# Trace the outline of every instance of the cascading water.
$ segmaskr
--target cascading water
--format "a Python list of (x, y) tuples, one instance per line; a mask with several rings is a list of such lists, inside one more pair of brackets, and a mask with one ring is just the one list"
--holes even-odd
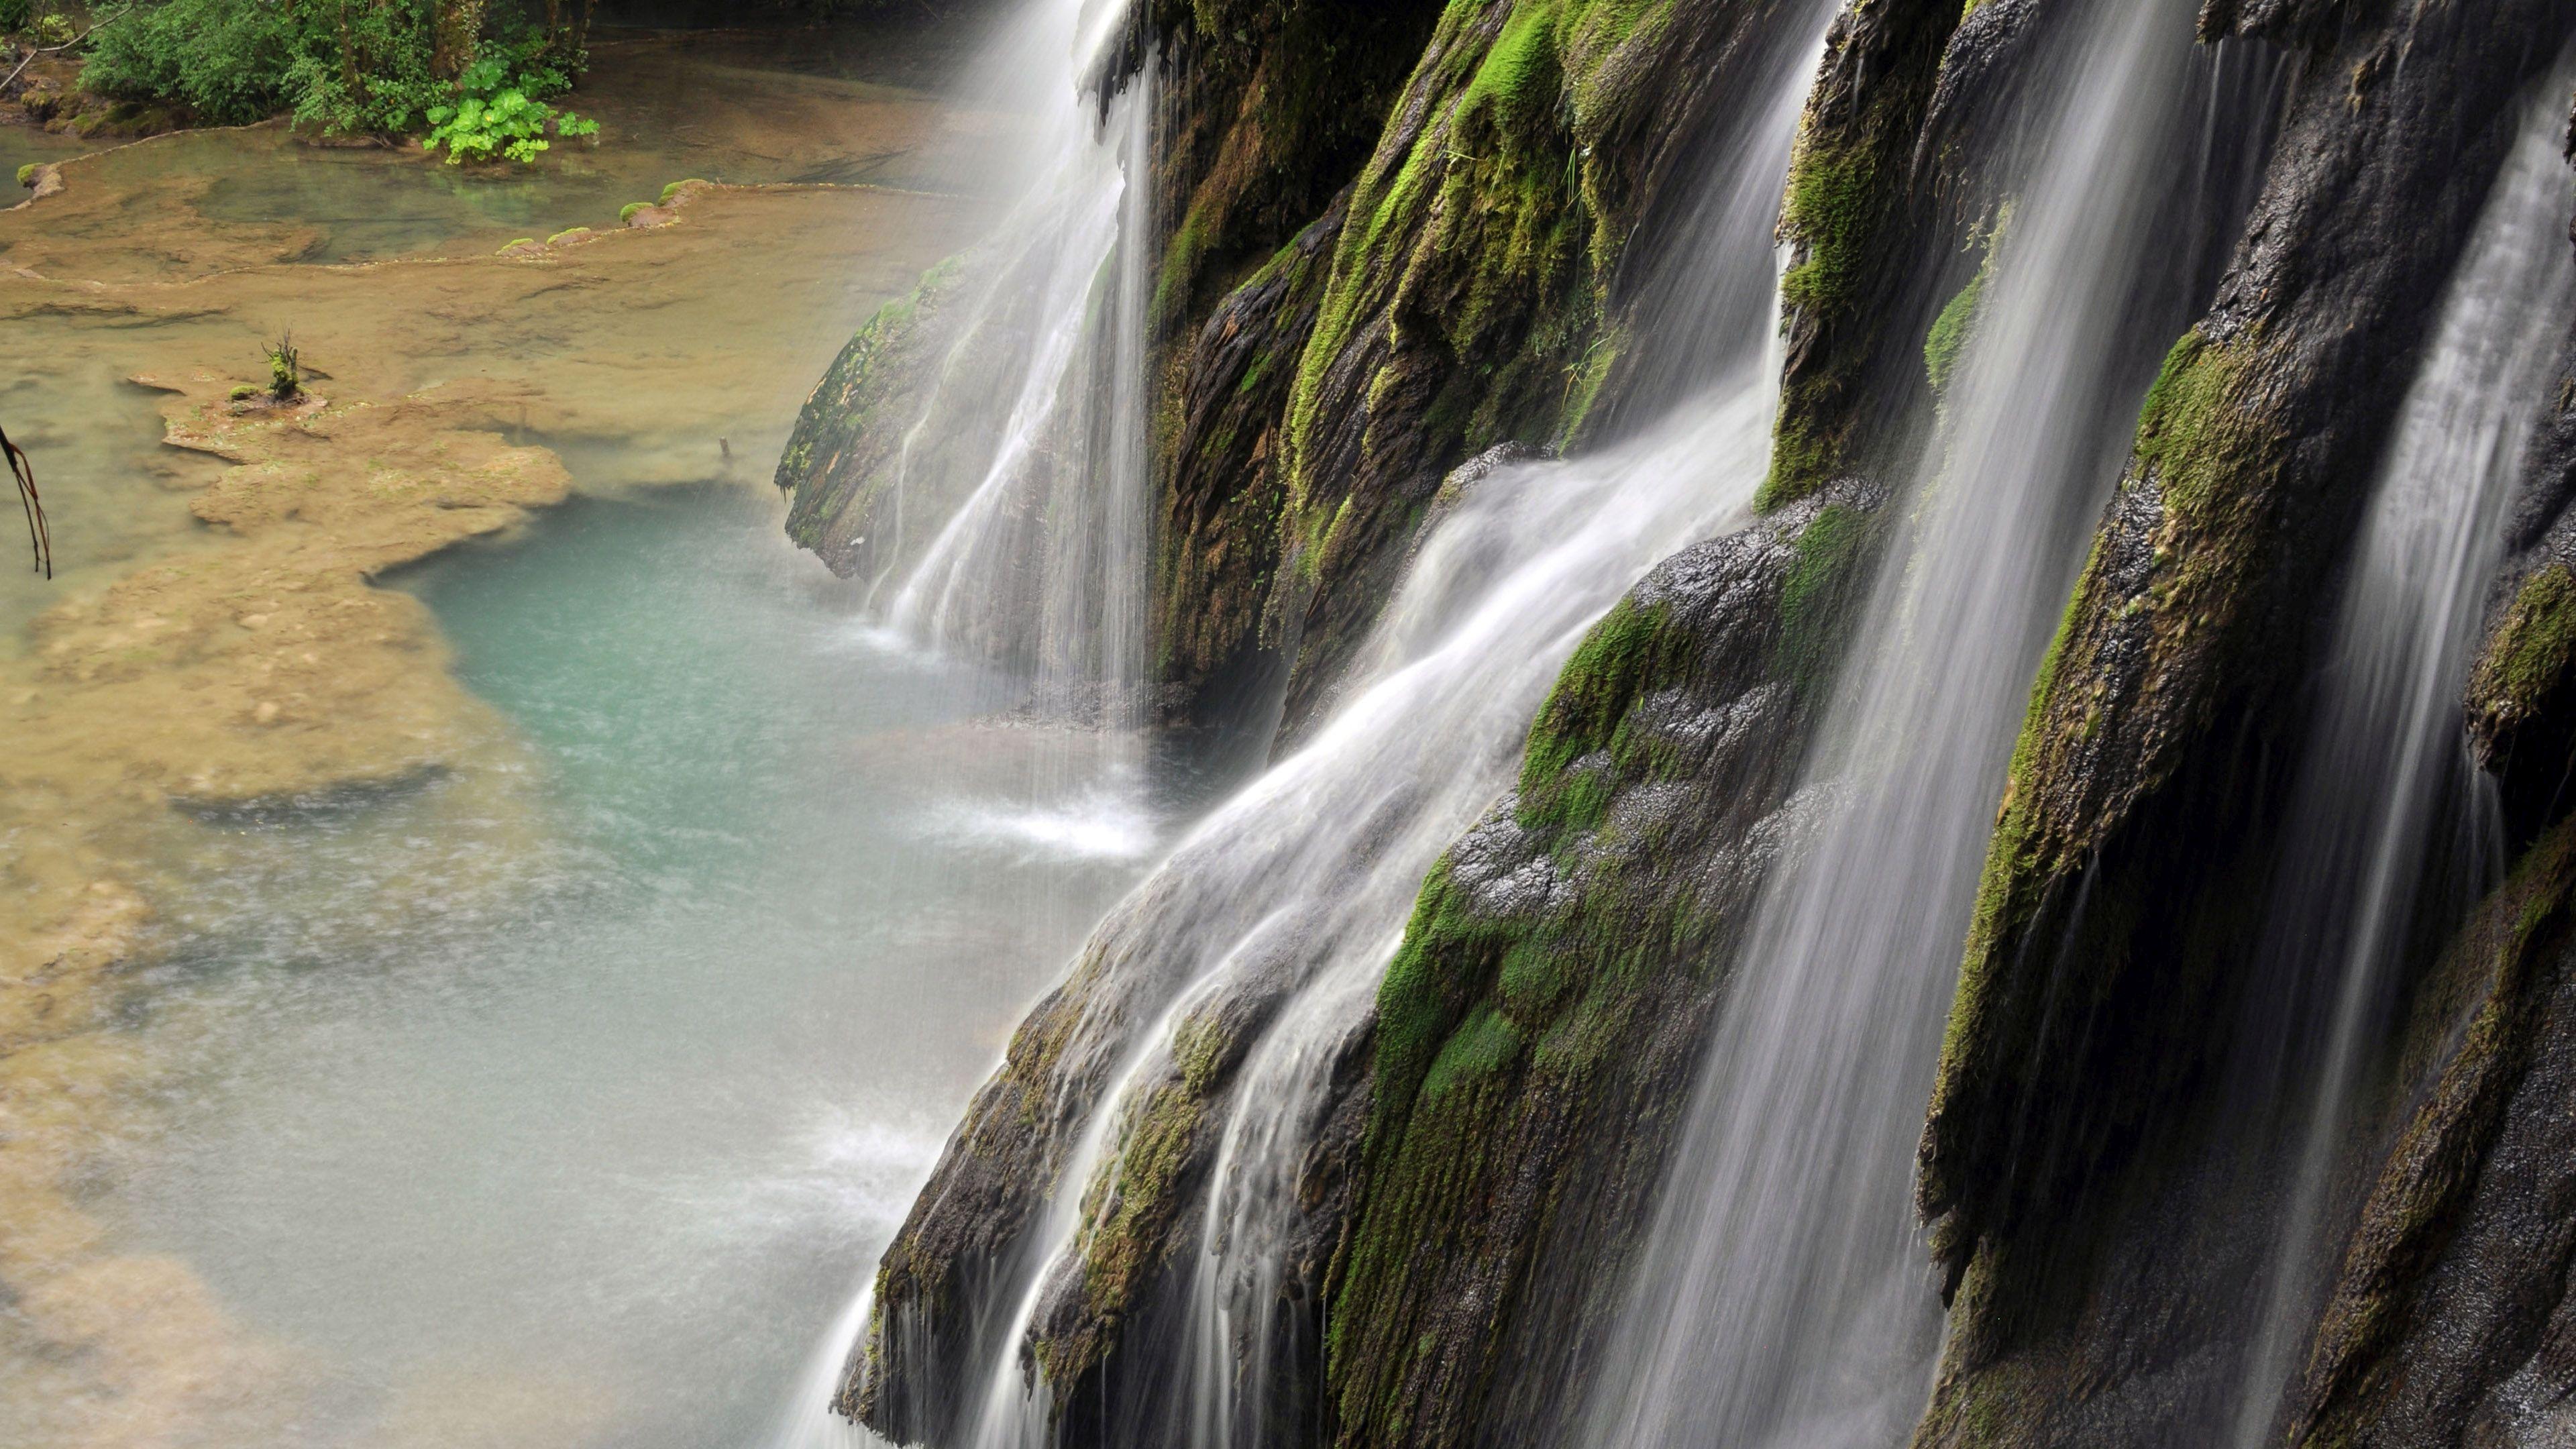
[[(1219, 1202), (1277, 1207), (1278, 1185), (1296, 1171), (1299, 1126), (1311, 1119), (1331, 1061), (1362, 1019), (1429, 865), (1509, 778), (1528, 719), (1585, 629), (1654, 561), (1747, 503), (1762, 471), (1772, 396), (1758, 363), (1723, 396), (1677, 427), (1582, 465), (1508, 464), (1472, 485), (1433, 533), (1381, 625), (1353, 698), (1304, 750), (1282, 763), (1202, 827), (1103, 934), (1134, 938), (1169, 932), (1153, 960), (1121, 968), (1164, 984), (1169, 1003), (1124, 1064), (1060, 1181), (1077, 1189), (1111, 1168), (1148, 1090), (1171, 1066), (1175, 1031), (1222, 1001), (1276, 1014), (1232, 1096)], [(992, 1378), (968, 1443), (996, 1447), (1045, 1442), (1046, 1391), (1025, 1382), (1015, 1343), (1029, 1331), (1056, 1276), (1077, 1271), (1084, 1235), (1097, 1229), (1074, 1190), (1059, 1192), (1008, 1335), (990, 1352)], [(1276, 1221), (1221, 1240), (1197, 1269), (1209, 1294), (1257, 1291), (1253, 1280), (1275, 1271)], [(1221, 1406), (1232, 1386), (1204, 1386)]]
[[(1136, 724), (1144, 629), (1147, 464), (1144, 443), (1145, 291), (1154, 235), (1147, 172), (1153, 69), (1149, 63), (1113, 98), (1085, 93), (1099, 55), (1125, 19), (1125, 5), (1094, 0), (1042, 0), (1013, 34), (997, 71), (1036, 70), (1004, 81), (1048, 97), (1035, 122), (1054, 147), (993, 237), (963, 260), (972, 294), (919, 413), (907, 427), (881, 517), (896, 534), (885, 553), (905, 572), (886, 610), (894, 626), (942, 647), (988, 657), (1031, 684), (1038, 715), (1103, 725), (1113, 736)], [(916, 553), (906, 530), (927, 532)]]
[(1274, 1338), (1297, 1165), (1332, 1091), (1332, 1068), (1359, 1029), (1429, 866), (1509, 781), (1529, 719), (1584, 630), (1656, 561), (1745, 507), (1765, 470), (1778, 367), (1767, 305), (1775, 284), (1770, 232), (1806, 80), (1835, 0), (1815, 0), (1802, 44), (1780, 44), (1765, 69), (1762, 101), (1702, 185), (1724, 200), (1692, 249), (1707, 276), (1691, 290), (1694, 315), (1734, 321), (1725, 346), (1692, 361), (1715, 385), (1633, 440), (1576, 463), (1505, 462), (1461, 473), (1356, 668), (1347, 701), (1310, 741), (1199, 828), (1096, 934), (1085, 956), (1115, 961), (1115, 984), (1085, 1010), (1089, 1051), (1114, 1056), (1026, 1258), (977, 1351), (981, 1378), (953, 1438), (988, 1449), (1046, 1443), (1055, 1402), (1023, 1354), (1080, 1268), (1123, 1149), (1175, 1071), (1176, 1039), (1223, 1010), (1264, 1022), (1225, 1101), (1225, 1124), (1188, 1274), (1183, 1340), (1138, 1422), (1104, 1431), (1106, 1443), (1257, 1441)]
[[(2101, 3), (2075, 13), (2039, 83), (2037, 145), (1945, 401), (1939, 438), (1873, 598), (1811, 775), (1836, 781), (1843, 800), (1804, 855), (1772, 877), (1708, 1055), (1709, 1065), (1584, 1425), (1593, 1444), (1886, 1445), (1901, 1443), (1923, 1403), (1940, 1321), (1910, 1209), (1909, 1170), (1996, 797), (2032, 674), (2126, 445), (2131, 411), (2159, 352), (2198, 301), (2233, 214), (2216, 137), (2235, 133), (2241, 67), (2194, 54), (2192, 0)], [(2176, 254), (2173, 236), (2201, 238), (2201, 255)]]
[(2576, 268), (2568, 258), (2560, 104), (2572, 77), (2566, 68), (2539, 93), (2441, 305), (2440, 322), (2398, 419), (2371, 501), (2322, 680), (2322, 698), (2291, 808), (2261, 956), (2271, 983), (2234, 1092), (2240, 1102), (2292, 1102), (2302, 1112), (2266, 1290), (2249, 1346), (2232, 1442), (2247, 1449), (2275, 1442), (2284, 1389), (2293, 1380), (2341, 1213), (2331, 1207), (2340, 1158), (2349, 1145), (2360, 1075), (2384, 1032), (2429, 863), (2450, 812), (2466, 812), (2446, 834), (2474, 846), (2493, 831), (2491, 787), (2462, 753), (2459, 701), (2486, 591), (2501, 555), (2503, 514), (2558, 343), (2576, 309)]
[[(1814, 5), (1804, 25), (1775, 41), (1750, 107), (1702, 180), (1688, 267), (1658, 281), (1668, 304), (1645, 386), (1662, 391), (1717, 359), (1734, 373), (1673, 410), (1631, 444), (1596, 457), (1533, 468), (1482, 487), (1540, 489), (1547, 503), (1510, 505), (1561, 517), (1567, 543), (1533, 557), (1548, 532), (1486, 544), (1463, 519), (1444, 525), (1405, 595), (1458, 588), (1432, 560), (1485, 551), (1499, 563), (1477, 609), (1494, 617), (1445, 647), (1501, 651), (1469, 668), (1486, 677), (1543, 638), (1549, 677), (1581, 631), (1650, 561), (1690, 538), (1704, 520), (1673, 509), (1693, 494), (1723, 493), (1732, 507), (1767, 463), (1766, 427), (1775, 403), (1773, 220), (1803, 100), (1834, 4)], [(1188, 1304), (1175, 1387), (1166, 1392), (1160, 1440), (1211, 1449), (1264, 1443), (1273, 1393), (1302, 1366), (1273, 1361), (1294, 1338), (1283, 1325), (1286, 1265), (1299, 1221), (1296, 1176), (1329, 1112), (1334, 1061), (1373, 1001), (1424, 868), (1467, 818), (1446, 821), (1386, 893), (1358, 905), (1383, 925), (1338, 951), (1256, 1048), (1232, 1101), (1189, 1268)], [(1513, 761), (1510, 747), (1540, 696), (1520, 689), (1493, 694), (1477, 737), (1509, 729), (1500, 753), (1425, 764), (1453, 772), (1452, 791), (1471, 808), (1499, 791)], [(1641, 538), (1603, 535), (1588, 514), (1642, 510), (1656, 522)], [(1410, 627), (1402, 607), (1393, 614), (1390, 646)]]

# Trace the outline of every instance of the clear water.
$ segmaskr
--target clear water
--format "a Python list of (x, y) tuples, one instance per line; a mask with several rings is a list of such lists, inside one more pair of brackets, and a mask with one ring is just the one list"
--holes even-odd
[[(452, 553), (403, 579), (439, 612), (465, 679), (525, 736), (537, 828), (460, 820), (481, 807), (460, 780), (301, 819), (233, 823), (208, 856), (218, 884), (168, 928), (179, 953), (141, 984), (136, 1035), (158, 1066), (155, 1107), (102, 1176), (130, 1250), (175, 1252), (206, 1278), (243, 1329), (280, 1341), (309, 1389), (285, 1443), (382, 1441), (703, 1446), (756, 1440), (769, 1428), (806, 1349), (842, 1309), (1011, 1027), (1090, 921), (1137, 876), (1182, 801), (1140, 813), (1125, 782), (1073, 780), (1053, 799), (1027, 793), (1046, 735), (973, 723), (958, 702), (988, 685), (867, 625), (852, 596), (779, 538), (773, 498), (714, 487), (638, 502), (575, 502), (501, 544)], [(513, 851), (497, 873), (467, 852)]]
[(959, 28), (911, 33), (873, 26), (864, 32), (785, 29), (654, 35), (601, 31), (584, 85), (555, 104), (602, 122), (595, 140), (557, 140), (537, 164), (450, 166), (410, 145), (315, 145), (279, 127), (166, 135), (135, 144), (73, 142), (17, 127), (0, 127), (0, 157), (12, 146), (34, 148), (26, 159), (59, 160), (82, 151), (106, 151), (68, 174), (67, 181), (146, 190), (156, 205), (189, 209), (217, 224), (311, 227), (311, 242), (294, 260), (316, 263), (360, 262), (434, 250), (488, 251), (521, 238), (543, 238), (576, 226), (615, 228), (625, 203), (656, 200), (667, 183), (689, 177), (733, 184), (809, 183), (943, 190), (971, 183), (979, 136), (1009, 122), (982, 112), (931, 113), (922, 88), (947, 88), (959, 67)]

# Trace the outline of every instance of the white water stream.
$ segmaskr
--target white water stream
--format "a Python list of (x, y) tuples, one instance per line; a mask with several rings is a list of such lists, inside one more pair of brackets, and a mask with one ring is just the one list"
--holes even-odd
[[(1659, 1220), (1634, 1272), (1635, 1299), (1605, 1357), (1583, 1437), (1596, 1445), (1885, 1446), (1903, 1442), (1925, 1400), (1941, 1317), (1911, 1207), (1911, 1165), (1986, 839), (2032, 676), (2123, 456), (2143, 375), (2189, 306), (2165, 274), (2173, 234), (2223, 242), (2228, 212), (2207, 190), (2219, 68), (2193, 44), (2194, 0), (2085, 6), (2030, 98), (2039, 141), (1945, 406), (1940, 439), (1891, 548), (1811, 775), (1839, 781), (1843, 802), (1809, 851), (1771, 880), (1708, 1055), (1707, 1074), (1669, 1175)], [(2159, 224), (2158, 201), (2179, 174), (2183, 222)]]
[[(1079, 1189), (1115, 1158), (1137, 1087), (1158, 1077), (1175, 1022), (1220, 995), (1269, 999), (1277, 1010), (1234, 1090), (1194, 1262), (1188, 1345), (1156, 1428), (1206, 1446), (1234, 1443), (1274, 1364), (1233, 1353), (1251, 1317), (1275, 1311), (1282, 1245), (1295, 1216), (1287, 1185), (1328, 1084), (1330, 1062), (1365, 1016), (1423, 878), (1437, 856), (1509, 782), (1529, 719), (1584, 630), (1659, 559), (1742, 511), (1766, 469), (1778, 365), (1768, 306), (1774, 271), (1770, 233), (1792, 133), (1833, 0), (1815, 0), (1807, 43), (1783, 47), (1738, 148), (1703, 183), (1725, 201), (1695, 254), (1709, 275), (1690, 291), (1700, 312), (1737, 321), (1724, 349), (1690, 362), (1711, 387), (1633, 440), (1581, 461), (1512, 463), (1491, 470), (1446, 504), (1354, 670), (1345, 701), (1309, 742), (1207, 821), (1096, 935), (1094, 948), (1121, 952), (1125, 1014), (1155, 1023), (1132, 1039), (1063, 1176), (999, 1338), (982, 1346), (983, 1380), (960, 1439), (984, 1449), (1022, 1449), (1047, 1442), (1050, 1391), (1025, 1377), (1018, 1346), (1084, 1229)], [(798, 1416), (785, 1443), (829, 1443), (841, 1430)], [(827, 1392), (841, 1354), (827, 1345), (806, 1392)], [(943, 546), (906, 590), (935, 577)]]
[(2321, 705), (2290, 811), (2263, 944), (2272, 993), (2248, 1051), (2261, 1059), (2237, 1095), (2304, 1110), (2231, 1440), (2242, 1449), (2275, 1443), (2284, 1390), (2295, 1378), (2344, 1213), (2333, 1207), (2338, 1169), (2350, 1141), (2361, 1074), (2384, 1041), (2429, 860), (2447, 811), (2467, 811), (2452, 835), (2474, 850), (2493, 833), (2492, 786), (2472, 768), (2463, 748), (2459, 704), (2486, 594), (2502, 554), (2502, 517), (2576, 299), (2576, 267), (2568, 256), (2563, 101), (2574, 75), (2563, 65), (2553, 83), (2536, 89), (2516, 143), (2442, 301), (2438, 326), (2409, 391), (2377, 479), (2323, 673)]

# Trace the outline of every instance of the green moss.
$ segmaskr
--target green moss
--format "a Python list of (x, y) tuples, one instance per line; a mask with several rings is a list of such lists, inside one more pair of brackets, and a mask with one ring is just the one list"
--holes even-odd
[(1557, 102), (1562, 80), (1555, 33), (1560, 17), (1557, 5), (1545, 0), (1515, 6), (1460, 100), (1461, 108), (1491, 107), (1498, 113), (1496, 131), (1508, 146), (1522, 140)]
[(1492, 1077), (1519, 1058), (1525, 1044), (1523, 1033), (1492, 1005), (1479, 1005), (1447, 1040), (1422, 1081), (1420, 1097), (1434, 1100), (1462, 1086)]
[(522, 248), (539, 246), (535, 238), (523, 237), (512, 242), (500, 249), (498, 254), (507, 254)]
[(2576, 570), (2553, 563), (2538, 570), (2525, 580), (2476, 665), (2469, 693), (2473, 707), (2487, 730), (2509, 727), (2539, 714), (2544, 700), (2567, 683), (2576, 664)]
[(1796, 238), (1803, 254), (1782, 278), (1781, 291), (1785, 305), (1824, 312), (1846, 310), (1858, 293), (1868, 255), (1868, 239), (1879, 208), (1875, 204), (1879, 183), (1872, 157), (1858, 146), (1817, 144), (1804, 148), (1793, 171), (1784, 203), (1782, 233)]
[(630, 223), (635, 215), (650, 208), (652, 203), (640, 202), (629, 202), (619, 210), (619, 219), (621, 223)]
[(1973, 328), (1984, 289), (1990, 274), (1990, 267), (1981, 267), (1974, 277), (1944, 306), (1927, 334), (1924, 351), (1927, 378), (1936, 396), (1945, 394), (1959, 357)]
[(593, 235), (593, 229), (588, 227), (574, 227), (550, 236), (545, 243), (550, 248), (575, 239)]
[(657, 204), (668, 207), (685, 187), (705, 187), (713, 184), (702, 179), (691, 178), (668, 183), (662, 191)]
[(1668, 613), (1659, 607), (1641, 608), (1625, 597), (1585, 637), (1559, 676), (1528, 734), (1521, 783), (1524, 794), (1543, 793), (1577, 758), (1608, 745), (1616, 728), (1635, 699), (1649, 687)]
[(40, 163), (29, 162), (21, 165), (16, 172), (17, 183), (22, 188), (33, 188), (37, 183)]
[(1780, 605), (1781, 627), (1778, 644), (1779, 674), (1812, 691), (1825, 683), (1839, 654), (1847, 607), (1868, 560), (1873, 532), (1868, 514), (1837, 503), (1821, 509), (1798, 537), (1796, 557), (1784, 580)]

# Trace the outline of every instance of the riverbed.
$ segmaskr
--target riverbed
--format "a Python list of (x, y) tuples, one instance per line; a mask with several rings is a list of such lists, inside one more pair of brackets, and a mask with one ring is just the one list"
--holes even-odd
[[(757, 34), (607, 36), (592, 83), (603, 139), (528, 171), (478, 175), (388, 150), (315, 148), (273, 127), (165, 137), (59, 163), (62, 189), (0, 218), (0, 308), (16, 345), (0, 372), (0, 425), (33, 456), (53, 520), (58, 577), (0, 583), (0, 839), (8, 845), (0, 992), (0, 1417), (13, 1445), (702, 1445), (758, 1442), (1027, 1003), (1191, 809), (1186, 787), (1150, 786), (1129, 745), (993, 718), (1011, 686), (886, 633), (857, 594), (786, 543), (769, 471), (806, 389), (861, 320), (971, 235), (985, 209), (975, 158), (1013, 134), (1010, 114), (945, 101), (963, 41), (918, 33), (878, 43)], [(268, 339), (290, 333), (308, 362), (308, 397), (285, 407), (238, 399)], [(617, 213), (694, 178), (638, 226)]]

